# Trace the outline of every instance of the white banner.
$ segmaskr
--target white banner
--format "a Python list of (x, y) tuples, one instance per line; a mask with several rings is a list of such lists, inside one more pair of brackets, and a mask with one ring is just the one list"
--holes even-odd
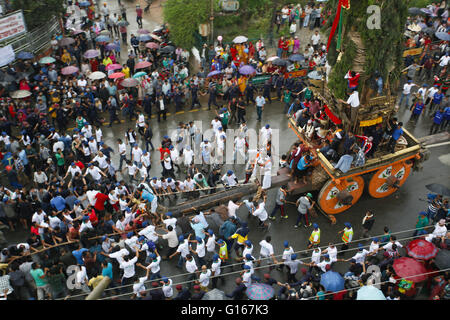
[(10, 63), (15, 60), (15, 54), (12, 45), (10, 45), (0, 48), (0, 67), (2, 67)]
[(4, 17), (0, 19), (0, 42), (9, 38), (14, 37), (21, 34), (26, 32), (26, 28), (24, 18), (22, 12), (20, 11)]

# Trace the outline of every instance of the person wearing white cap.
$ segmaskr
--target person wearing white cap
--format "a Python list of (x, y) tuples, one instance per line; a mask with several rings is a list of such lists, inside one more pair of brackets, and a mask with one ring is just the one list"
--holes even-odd
[(222, 176), (221, 180), (222, 180), (226, 187), (232, 187), (237, 185), (238, 183), (238, 181), (233, 171), (232, 170), (228, 170), (226, 174)]
[(270, 141), (272, 137), (272, 129), (271, 129), (269, 124), (267, 124), (262, 128), (260, 130), (260, 137), (259, 135), (260, 141), (260, 148), (264, 149), (265, 150), (267, 146), (268, 141)]

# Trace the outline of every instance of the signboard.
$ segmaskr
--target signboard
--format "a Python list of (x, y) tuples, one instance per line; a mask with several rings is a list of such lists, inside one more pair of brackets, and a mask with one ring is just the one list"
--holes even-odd
[(261, 85), (265, 83), (265, 82), (271, 78), (271, 76), (269, 75), (260, 75), (253, 77), (251, 80), (252, 84), (257, 85)]
[(302, 70), (292, 71), (294, 72), (289, 72), (285, 74), (285, 78), (290, 78), (305, 77), (307, 75), (308, 71), (307, 69), (300, 69)]
[(15, 60), (15, 54), (11, 44), (7, 46), (0, 48), (0, 67), (2, 67), (9, 64), (10, 63)]
[(13, 13), (7, 16), (0, 18), (0, 42), (13, 37), (17, 36), (26, 32), (25, 20), (24, 19), (23, 14), (20, 10), (19, 12)]
[(403, 57), (405, 57), (409, 55), (411, 56), (420, 55), (422, 53), (423, 49), (424, 48), (412, 48), (414, 49), (409, 49), (404, 51), (403, 53)]

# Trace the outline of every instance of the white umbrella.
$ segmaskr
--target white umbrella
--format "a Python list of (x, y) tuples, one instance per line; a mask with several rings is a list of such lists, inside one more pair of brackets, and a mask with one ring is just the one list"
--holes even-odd
[(415, 24), (412, 24), (408, 26), (408, 29), (414, 32), (418, 32), (422, 30), (422, 29), (419, 25)]
[(96, 72), (93, 72), (87, 77), (92, 80), (97, 80), (102, 79), (106, 77), (106, 74), (102, 72), (98, 71), (94, 71)]
[(248, 38), (244, 36), (238, 36), (232, 40), (234, 41), (232, 42), (237, 43), (244, 43), (248, 41)]
[(274, 61), (281, 58), (277, 56), (273, 56), (268, 58), (265, 60), (268, 62), (270, 62)]
[(17, 99), (25, 98), (30, 96), (33, 94), (30, 91), (26, 90), (19, 90), (12, 92), (10, 95), (12, 98)]

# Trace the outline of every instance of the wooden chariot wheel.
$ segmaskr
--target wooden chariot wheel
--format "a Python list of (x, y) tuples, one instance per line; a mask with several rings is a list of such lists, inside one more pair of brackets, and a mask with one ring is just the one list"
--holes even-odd
[(355, 177), (330, 180), (323, 186), (319, 194), (318, 203), (324, 212), (328, 214), (338, 214), (348, 209), (357, 202), (363, 193), (364, 189), (364, 180), (362, 176), (355, 176)]
[(374, 173), (369, 183), (368, 191), (371, 196), (375, 198), (382, 198), (390, 195), (396, 191), (399, 187), (403, 185), (406, 180), (411, 172), (412, 162), (408, 161), (403, 161), (378, 170), (376, 173)]

